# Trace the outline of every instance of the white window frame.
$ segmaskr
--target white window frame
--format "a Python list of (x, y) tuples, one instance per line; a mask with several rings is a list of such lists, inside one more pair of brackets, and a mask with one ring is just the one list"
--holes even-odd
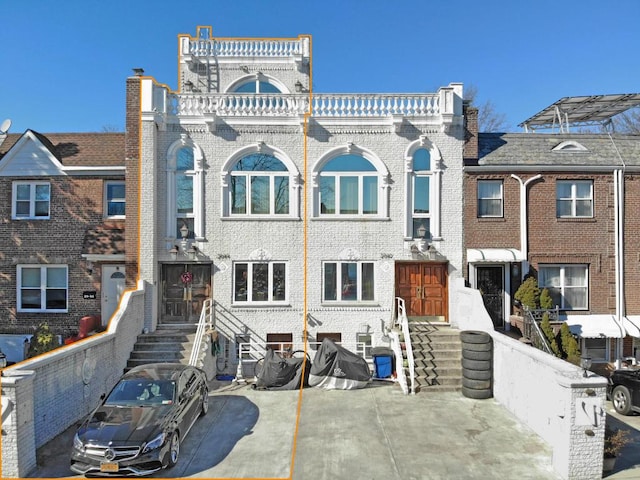
[[(350, 142), (349, 144), (331, 149), (321, 156), (312, 168), (313, 201), (313, 218), (330, 219), (341, 219), (355, 218), (364, 219), (389, 219), (389, 213), (388, 202), (390, 186), (390, 174), (385, 164), (371, 151)], [(358, 180), (358, 214), (339, 214), (340, 204), (339, 179), (343, 176), (356, 176)], [(372, 164), (375, 170), (346, 172), (323, 171), (326, 164), (335, 158), (347, 154), (360, 156)], [(320, 189), (320, 177), (335, 177), (335, 206), (336, 212), (332, 214), (323, 213), (321, 207), (322, 201)], [(364, 177), (377, 177), (377, 202), (376, 213), (363, 213), (364, 197)]]
[[(289, 283), (288, 279), (289, 271), (289, 266), (287, 261), (263, 260), (250, 260), (246, 261), (238, 261), (233, 263), (232, 278), (232, 305), (284, 305), (288, 303), (289, 293)], [(265, 263), (268, 267), (268, 273), (267, 298), (262, 300), (253, 300), (253, 271), (255, 265), (264, 265)], [(273, 300), (273, 287), (274, 273), (273, 269), (275, 264), (284, 265), (284, 272), (285, 294), (283, 300)], [(246, 300), (236, 300), (236, 291), (239, 281), (236, 277), (237, 265), (247, 265)]]
[[(322, 271), (321, 294), (323, 303), (331, 304), (338, 303), (342, 304), (347, 303), (371, 303), (376, 302), (376, 265), (374, 261), (346, 260), (337, 260), (335, 261), (326, 261), (322, 262)], [(343, 277), (342, 264), (356, 264), (356, 283), (357, 287), (355, 299), (342, 299), (344, 286), (342, 281)], [(336, 299), (326, 299), (325, 294), (325, 282), (326, 278), (325, 273), (327, 265), (335, 265), (336, 271)], [(362, 300), (364, 280), (363, 279), (362, 268), (364, 264), (372, 265), (373, 285), (373, 299)]]
[[(181, 134), (181, 139), (173, 143), (169, 148), (167, 154), (167, 200), (166, 239), (170, 244), (181, 238), (177, 233), (182, 225), (180, 219), (191, 220), (194, 228), (189, 228), (189, 238), (193, 238), (197, 241), (204, 241), (204, 159), (202, 149), (185, 134)], [(193, 212), (186, 214), (178, 214), (177, 207), (177, 183), (180, 175), (192, 177), (193, 181)], [(194, 165), (194, 170), (176, 170), (178, 153), (183, 148), (193, 149)]]
[[(556, 218), (594, 218), (594, 184), (592, 180), (557, 180), (556, 185)], [(586, 215), (577, 215), (577, 201), (589, 201), (590, 205), (590, 214)], [(590, 193), (588, 197), (578, 197), (577, 192), (577, 184), (589, 184), (590, 188)], [(571, 203), (571, 211), (569, 215), (561, 215), (558, 206), (560, 201)], [(570, 197), (559, 197), (559, 185), (571, 184), (571, 190)]]
[[(589, 265), (585, 264), (542, 264), (538, 265), (539, 273), (539, 285), (540, 289), (546, 288), (550, 290), (554, 289), (559, 291), (561, 300), (561, 304), (557, 306), (560, 310), (573, 311), (579, 311), (588, 310), (589, 306)], [(569, 308), (565, 306), (566, 290), (569, 289), (578, 289), (578, 288), (586, 290), (585, 295), (585, 300), (586, 304), (583, 306)], [(579, 267), (584, 269), (584, 285), (567, 285), (565, 272), (568, 267), (574, 268)], [(551, 287), (543, 284), (543, 276), (542, 271), (546, 268), (559, 268), (560, 272), (559, 285)]]
[[(364, 192), (364, 182), (365, 178), (372, 178), (376, 179), (376, 186), (375, 188), (379, 190), (380, 182), (379, 175), (375, 172), (352, 171), (342, 172), (327, 172), (321, 171), (319, 174), (321, 178), (334, 178), (334, 199), (335, 213), (324, 213), (321, 208), (320, 217), (333, 217), (337, 216), (342, 217), (356, 216), (361, 217), (377, 217), (379, 214), (379, 191), (378, 193), (375, 207), (377, 211), (370, 213), (365, 213), (364, 210), (365, 197)], [(341, 213), (341, 179), (344, 177), (356, 177), (358, 185), (358, 213)], [(322, 196), (320, 191), (320, 197), (318, 201), (322, 204)]]
[[(289, 171), (279, 171), (275, 172), (269, 171), (230, 171), (230, 177), (241, 177), (245, 179), (245, 213), (235, 213), (230, 210), (230, 216), (234, 217), (241, 216), (258, 216), (262, 215), (289, 216), (291, 209), (291, 179)], [(269, 213), (252, 213), (252, 184), (251, 179), (257, 177), (265, 177), (269, 179)], [(276, 213), (276, 196), (275, 181), (276, 177), (283, 177), (288, 179), (288, 211), (285, 213)], [(229, 204), (233, 206), (233, 189), (229, 187)]]
[[(221, 172), (221, 217), (225, 219), (266, 219), (273, 220), (300, 219), (301, 205), (299, 193), (302, 187), (301, 176), (296, 166), (284, 152), (263, 142), (259, 142), (242, 148), (233, 153), (223, 164)], [(242, 175), (247, 174), (259, 176), (266, 176), (270, 175), (288, 177), (289, 201), (289, 214), (251, 214), (250, 209), (251, 205), (249, 187), (247, 187), (246, 202), (247, 214), (232, 213), (232, 206), (231, 177), (237, 173)], [(286, 170), (276, 172), (256, 171), (236, 172), (232, 171), (238, 161), (247, 156), (254, 153), (259, 153), (271, 155), (284, 164)], [(274, 191), (275, 187), (273, 178), (270, 182), (270, 211), (274, 212), (275, 204)]]
[[(429, 217), (427, 237), (432, 240), (442, 240), (441, 233), (441, 207), (442, 203), (441, 194), (442, 159), (440, 151), (436, 145), (432, 143), (426, 135), (421, 135), (419, 139), (409, 144), (405, 151), (404, 157), (405, 165), (404, 177), (405, 181), (405, 217), (404, 234), (405, 240), (415, 240), (414, 221), (414, 212), (414, 185), (416, 176), (429, 175)], [(429, 152), (430, 160), (430, 171), (414, 170), (414, 156), (419, 149), (424, 149)]]
[[(126, 185), (125, 181), (106, 181), (104, 184), (104, 217), (111, 219), (124, 219), (126, 215), (109, 215), (109, 206), (110, 202), (115, 203), (120, 203), (124, 205), (126, 211)], [(121, 186), (125, 187), (125, 197), (121, 198), (109, 198), (109, 186)]]
[[(51, 186), (50, 182), (42, 181), (15, 181), (12, 185), (12, 220), (46, 220), (50, 219), (51, 205)], [(49, 191), (47, 203), (48, 203), (47, 215), (36, 215), (35, 209), (36, 203), (36, 186), (41, 186), (44, 185), (48, 186)], [(18, 200), (17, 196), (18, 192), (18, 186), (23, 186), (25, 185), (29, 186), (30, 190), (29, 207), (29, 215), (18, 215), (17, 210), (17, 204)]]
[[(50, 264), (46, 265), (34, 264), (22, 264), (17, 266), (16, 279), (16, 308), (17, 312), (50, 313), (67, 313), (69, 306), (69, 289), (68, 266), (63, 264)], [(47, 291), (54, 286), (48, 288), (46, 283), (48, 270), (54, 268), (58, 269), (63, 268), (65, 271), (65, 284), (64, 288), (66, 297), (65, 302), (65, 308), (61, 309), (46, 309), (46, 303), (47, 298), (46, 295)], [(40, 283), (39, 287), (40, 293), (40, 302), (41, 308), (22, 308), (22, 298), (23, 290), (28, 289), (22, 286), (23, 269), (40, 269)], [(55, 289), (62, 289), (62, 286), (55, 286)]]
[[(477, 218), (504, 218), (504, 185), (502, 180), (494, 179), (479, 179), (477, 182)], [(500, 205), (500, 212), (494, 215), (492, 214), (482, 214), (481, 202), (486, 201), (495, 201), (499, 199)], [(499, 197), (481, 197), (481, 191), (480, 184), (499, 184)]]

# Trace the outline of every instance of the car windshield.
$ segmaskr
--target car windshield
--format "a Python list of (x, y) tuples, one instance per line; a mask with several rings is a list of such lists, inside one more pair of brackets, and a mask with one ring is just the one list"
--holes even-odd
[(151, 405), (163, 405), (172, 404), (174, 400), (175, 388), (175, 381), (168, 381), (141, 379), (133, 379), (120, 381), (106, 399), (105, 405), (110, 406)]

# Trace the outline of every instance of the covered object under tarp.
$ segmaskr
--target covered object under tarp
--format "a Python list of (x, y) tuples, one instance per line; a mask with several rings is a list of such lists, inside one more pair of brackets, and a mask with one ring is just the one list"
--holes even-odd
[(268, 349), (265, 356), (262, 370), (258, 373), (256, 381), (253, 387), (257, 389), (270, 390), (293, 390), (301, 388), (301, 380), (304, 372), (304, 381), (303, 386), (308, 386), (308, 382), (310, 363), (309, 361), (303, 369), (304, 358), (283, 358), (276, 354), (272, 349)]
[(325, 338), (317, 351), (311, 366), (309, 377), (309, 386), (327, 389), (340, 389), (345, 390), (362, 388), (366, 386), (371, 379), (371, 373), (368, 364), (365, 359), (337, 344), (328, 338)]

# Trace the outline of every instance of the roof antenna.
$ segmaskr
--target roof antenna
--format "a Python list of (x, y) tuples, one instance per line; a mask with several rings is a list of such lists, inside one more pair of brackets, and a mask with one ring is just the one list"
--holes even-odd
[(0, 144), (1, 146), (7, 136), (7, 133), (10, 128), (12, 123), (10, 119), (5, 119), (0, 126)]

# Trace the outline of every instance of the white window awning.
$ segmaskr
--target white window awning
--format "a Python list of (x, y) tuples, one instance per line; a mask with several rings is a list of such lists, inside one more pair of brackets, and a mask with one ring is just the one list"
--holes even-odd
[(467, 249), (467, 262), (471, 263), (484, 262), (520, 262), (525, 260), (525, 259), (521, 251), (511, 248), (484, 248), (480, 249)]
[(607, 314), (605, 315), (567, 315), (566, 321), (572, 333), (577, 335), (582, 338), (623, 338), (625, 333), (622, 327), (616, 320), (614, 315)]
[(627, 335), (634, 336), (632, 337), (640, 338), (640, 315), (631, 315), (623, 317), (623, 325), (626, 331)]

